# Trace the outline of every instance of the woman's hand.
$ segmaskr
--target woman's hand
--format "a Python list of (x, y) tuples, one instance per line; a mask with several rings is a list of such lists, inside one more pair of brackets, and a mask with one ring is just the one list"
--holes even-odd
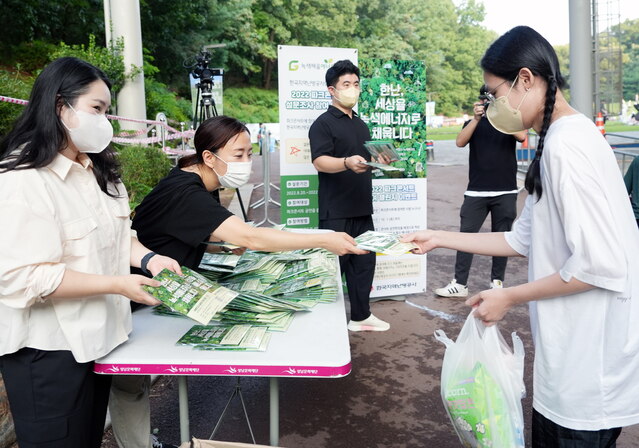
[(135, 302), (147, 305), (157, 305), (162, 302), (159, 301), (142, 289), (143, 285), (157, 287), (161, 285), (159, 281), (145, 277), (144, 275), (130, 275), (116, 276), (117, 289), (117, 293), (122, 295)]
[(435, 232), (430, 230), (423, 230), (401, 236), (400, 242), (411, 242), (415, 244), (420, 247), (417, 249), (413, 249), (411, 252), (415, 254), (424, 254), (431, 251), (437, 247), (435, 240)]
[(244, 254), (246, 252), (247, 248), (245, 247), (238, 247), (240, 248), (235, 248), (230, 250), (230, 253), (234, 254), (232, 255), (236, 255), (240, 256)]
[(368, 251), (358, 248), (353, 237), (343, 232), (325, 233), (325, 242), (322, 247), (337, 255), (354, 254), (361, 255), (369, 253)]
[(150, 258), (147, 264), (147, 270), (154, 276), (160, 273), (163, 269), (167, 269), (179, 275), (182, 275), (181, 267), (177, 261), (172, 258), (157, 254)]
[(483, 291), (467, 299), (465, 303), (475, 309), (474, 313), (475, 317), (481, 320), (487, 326), (493, 325), (497, 322), (501, 320), (513, 305), (510, 296), (509, 288), (497, 288)]

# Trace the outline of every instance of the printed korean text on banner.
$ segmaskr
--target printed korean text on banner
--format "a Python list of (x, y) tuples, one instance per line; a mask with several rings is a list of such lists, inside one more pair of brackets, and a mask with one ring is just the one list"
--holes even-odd
[[(400, 159), (390, 164), (398, 169), (393, 171), (373, 170), (373, 188), (374, 224), (377, 231), (402, 234), (426, 228), (427, 222), (427, 164), (425, 107), (427, 98), (424, 62), (418, 61), (404, 61), (373, 59), (360, 60), (362, 91), (359, 104), (360, 117), (368, 124), (373, 141), (391, 141)], [(426, 290), (426, 257), (408, 254), (400, 256), (378, 256), (372, 297), (388, 296), (422, 292)]]
[(278, 46), (279, 105), (280, 122), (281, 222), (288, 227), (318, 228), (318, 201), (317, 197), (318, 183), (317, 172), (312, 164), (308, 132), (311, 125), (319, 115), (326, 111), (331, 101), (325, 81), (325, 73), (337, 60), (348, 59), (357, 64), (357, 49), (286, 46)]

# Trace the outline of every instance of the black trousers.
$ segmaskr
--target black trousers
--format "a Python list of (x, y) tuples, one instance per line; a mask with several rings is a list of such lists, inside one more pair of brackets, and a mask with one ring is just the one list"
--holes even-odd
[(19, 448), (97, 448), (101, 447), (111, 380), (111, 376), (93, 374), (93, 362), (77, 363), (70, 351), (46, 351), (29, 348), (24, 348), (14, 353), (0, 356), (0, 370), (4, 380), (15, 427)]
[(617, 439), (621, 433), (621, 428), (614, 428), (597, 431), (592, 431), (574, 430), (563, 427), (546, 418), (537, 411), (533, 409), (532, 424), (532, 448), (615, 448)]
[[(356, 255), (350, 254), (339, 257), (341, 271), (345, 275), (351, 309), (351, 320), (358, 321), (363, 321), (371, 315), (369, 301), (375, 269), (376, 261), (376, 256), (373, 252), (365, 255)], [(319, 228), (324, 229), (330, 229), (339, 232), (345, 232), (354, 238), (369, 230), (374, 230), (372, 216), (365, 216), (355, 218), (320, 220), (319, 223)]]
[[(516, 207), (517, 195), (513, 193), (492, 197), (477, 197), (465, 196), (460, 212), (461, 223), (459, 231), (469, 233), (478, 233), (489, 212), (491, 215), (491, 232), (502, 232), (510, 230), (517, 213)], [(473, 254), (462, 252), (457, 252), (455, 267), (455, 278), (458, 284), (467, 285), (469, 273), (473, 258)], [(503, 282), (507, 263), (507, 257), (493, 257), (491, 280), (499, 280)]]

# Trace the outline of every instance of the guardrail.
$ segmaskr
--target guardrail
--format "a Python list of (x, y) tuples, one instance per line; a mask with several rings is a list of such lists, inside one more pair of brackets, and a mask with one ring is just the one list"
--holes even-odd
[[(639, 157), (639, 138), (618, 134), (606, 134), (606, 138), (612, 137), (626, 139), (630, 141), (626, 143), (610, 143), (618, 163), (622, 175), (626, 173), (628, 167), (635, 157)], [(538, 136), (533, 133), (528, 133), (528, 148), (517, 148), (518, 171), (523, 173), (527, 172), (529, 164), (533, 160)]]

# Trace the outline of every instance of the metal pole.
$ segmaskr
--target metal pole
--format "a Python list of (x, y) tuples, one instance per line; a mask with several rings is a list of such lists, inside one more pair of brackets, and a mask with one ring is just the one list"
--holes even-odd
[[(110, 0), (113, 25), (113, 39), (122, 37), (124, 41), (123, 55), (126, 75), (131, 72), (133, 66), (143, 68), (143, 58), (139, 0)], [(127, 79), (123, 87), (118, 94), (117, 109), (117, 114), (129, 118), (146, 120), (146, 108), (143, 73), (139, 73), (134, 79)], [(146, 125), (132, 122), (122, 122), (122, 128), (130, 130), (141, 130)]]
[(593, 70), (590, 25), (590, 0), (569, 0), (570, 34), (571, 100), (572, 105), (575, 109), (589, 117), (593, 117), (592, 84), (592, 74)]
[(184, 134), (183, 136), (185, 124), (184, 122), (180, 122), (181, 141), (181, 150), (184, 151), (185, 149), (185, 143)]
[(600, 111), (601, 105), (601, 87), (600, 83), (601, 75), (601, 57), (599, 37), (599, 23), (598, 0), (592, 0), (592, 15), (591, 19), (592, 25), (592, 40), (593, 84), (594, 88), (592, 97), (594, 106), (593, 115)]
[(105, 35), (107, 49), (111, 44), (111, 25), (112, 25), (111, 21), (110, 0), (104, 0), (103, 5), (104, 11), (105, 31)]
[(180, 438), (181, 442), (189, 442), (190, 440), (189, 418), (188, 401), (188, 395), (187, 376), (178, 376), (179, 409), (180, 431)]
[(271, 377), (270, 380), (270, 446), (278, 446), (279, 442), (279, 392), (278, 377)]

